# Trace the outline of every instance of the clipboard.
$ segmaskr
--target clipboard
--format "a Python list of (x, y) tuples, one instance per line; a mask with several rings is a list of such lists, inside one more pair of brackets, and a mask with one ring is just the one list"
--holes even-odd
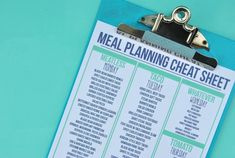
[[(155, 14), (157, 13), (153, 11), (145, 8), (124, 0), (113, 0), (111, 4), (109, 0), (102, 0), (97, 16), (95, 21), (100, 20), (104, 22), (112, 25), (117, 26), (121, 23), (120, 22), (129, 24), (135, 27), (146, 29), (140, 24), (133, 20), (134, 19), (138, 19), (144, 15), (148, 15)], [(200, 29), (202, 33), (203, 33), (210, 43), (211, 47), (209, 52), (205, 51), (202, 52), (206, 55), (211, 55), (216, 57), (218, 61), (218, 64), (222, 66), (230, 69), (235, 71), (235, 55), (233, 51), (231, 50), (235, 50), (235, 41), (226, 38), (211, 32), (201, 29)], [(229, 99), (225, 108), (219, 124), (211, 145), (207, 155), (207, 157), (211, 157), (212, 151), (217, 149), (214, 148), (217, 139), (220, 132), (222, 132), (222, 125), (223, 123), (229, 108), (234, 102), (235, 98), (234, 93), (235, 95), (235, 87), (233, 87)]]
[[(100, 6), (100, 8), (95, 21), (99, 20), (112, 25), (114, 26), (118, 26), (121, 22), (130, 24), (139, 28), (143, 27), (136, 22), (132, 19), (137, 19), (142, 16), (148, 14), (154, 14), (154, 12), (152, 11), (138, 6), (123, 0), (115, 0), (111, 3), (107, 0), (103, 0)], [(235, 70), (235, 66), (231, 63), (234, 63), (234, 58), (231, 58), (232, 54), (233, 53), (229, 50), (235, 48), (235, 42), (224, 38), (215, 34), (202, 30), (203, 34), (205, 35), (212, 46), (211, 48), (212, 48), (209, 52), (205, 52), (205, 55), (211, 55), (216, 56), (219, 62), (219, 65), (226, 67), (230, 69)], [(230, 104), (231, 105), (233, 97), (231, 94), (230, 97), (226, 107), (227, 110)], [(227, 51), (229, 55), (223, 56), (225, 51), (227, 55)], [(234, 94), (235, 89), (234, 87), (231, 93)], [(212, 150), (214, 142), (210, 147), (210, 150)], [(223, 113), (223, 115), (222, 120), (224, 117), (225, 113)], [(217, 129), (217, 134), (219, 131), (219, 129)], [(208, 155), (209, 157), (210, 153), (210, 151)]]

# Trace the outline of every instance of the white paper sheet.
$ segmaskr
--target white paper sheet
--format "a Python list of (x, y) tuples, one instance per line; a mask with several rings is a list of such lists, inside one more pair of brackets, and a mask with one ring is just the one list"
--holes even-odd
[(197, 158), (206, 156), (225, 106), (234, 83), (235, 73), (228, 69), (218, 66), (214, 71), (210, 71), (179, 58), (166, 53), (160, 50), (120, 35), (116, 33), (116, 28), (102, 22), (98, 21), (94, 31), (89, 45), (69, 99), (48, 157), (51, 158), (79, 158), (83, 157), (106, 158), (127, 158), (131, 157), (138, 158), (156, 157), (163, 158)]

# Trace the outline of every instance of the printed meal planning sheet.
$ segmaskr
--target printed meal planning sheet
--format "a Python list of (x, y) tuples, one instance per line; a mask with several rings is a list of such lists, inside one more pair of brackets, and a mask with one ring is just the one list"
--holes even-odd
[(160, 49), (155, 48), (124, 36), (117, 33), (117, 28), (108, 24), (98, 21), (95, 28), (82, 64), (78, 74), (71, 93), (49, 154), (49, 158), (86, 158), (90, 157), (101, 158), (205, 158), (207, 153), (234, 83), (235, 73), (229, 69), (219, 66), (213, 71), (211, 71), (185, 60), (164, 52)]

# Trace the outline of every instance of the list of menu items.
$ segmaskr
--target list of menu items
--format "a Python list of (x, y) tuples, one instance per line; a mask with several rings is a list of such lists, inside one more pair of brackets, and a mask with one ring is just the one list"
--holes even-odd
[(206, 156), (225, 106), (234, 83), (235, 76), (234, 72), (220, 66), (213, 71), (207, 70), (199, 66), (179, 58), (166, 53), (161, 50), (128, 38), (116, 33), (116, 28), (100, 21), (98, 21), (71, 93), (49, 154), (48, 158), (86, 158), (90, 157), (113, 158), (138, 158), (142, 157), (187, 158), (200, 158)]

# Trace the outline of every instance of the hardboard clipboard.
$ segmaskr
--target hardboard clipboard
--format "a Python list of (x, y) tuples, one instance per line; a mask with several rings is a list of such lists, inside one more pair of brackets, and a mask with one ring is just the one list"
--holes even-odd
[[(87, 40), (86, 48), (87, 48), (95, 26), (98, 19), (99, 20), (117, 27), (121, 23), (125, 23), (137, 28), (146, 30), (147, 29), (136, 21), (144, 15), (152, 14), (156, 14), (156, 12), (142, 7), (132, 3), (125, 0), (101, 0), (98, 12), (95, 19), (88, 39)], [(235, 54), (231, 51), (235, 49), (235, 41), (230, 40), (223, 37), (207, 31), (201, 29), (201, 31), (205, 36), (210, 43), (211, 48), (209, 52), (202, 52), (207, 55), (216, 57), (220, 65), (227, 68), (235, 71)], [(232, 103), (235, 98), (234, 96), (235, 92), (235, 87), (233, 87), (225, 109), (219, 125), (217, 129), (212, 143), (208, 152), (207, 157), (211, 157), (212, 150), (214, 150), (214, 146), (218, 135), (222, 130), (221, 126), (223, 122), (229, 107)]]
[[(142, 7), (132, 3), (125, 0), (112, 0), (112, 3), (108, 0), (102, 0), (100, 5), (96, 19), (94, 25), (95, 26), (97, 20), (99, 20), (117, 27), (120, 23), (125, 23), (137, 28), (146, 30), (146, 27), (144, 27), (136, 21), (144, 15), (156, 14), (156, 12)], [(205, 36), (209, 42), (210, 44), (210, 51), (208, 52), (204, 51), (202, 52), (206, 55), (213, 56), (218, 60), (219, 65), (235, 71), (235, 55), (233, 51), (234, 49), (235, 51), (235, 41), (228, 39), (214, 33), (204, 30), (201, 29), (201, 31)], [(223, 114), (217, 129), (211, 145), (207, 155), (207, 157), (211, 157), (212, 150), (215, 150), (214, 146), (219, 133), (222, 132), (222, 125), (223, 123), (229, 108), (231, 106), (232, 102), (235, 98), (234, 96), (235, 92), (235, 87), (233, 87), (230, 96)]]

